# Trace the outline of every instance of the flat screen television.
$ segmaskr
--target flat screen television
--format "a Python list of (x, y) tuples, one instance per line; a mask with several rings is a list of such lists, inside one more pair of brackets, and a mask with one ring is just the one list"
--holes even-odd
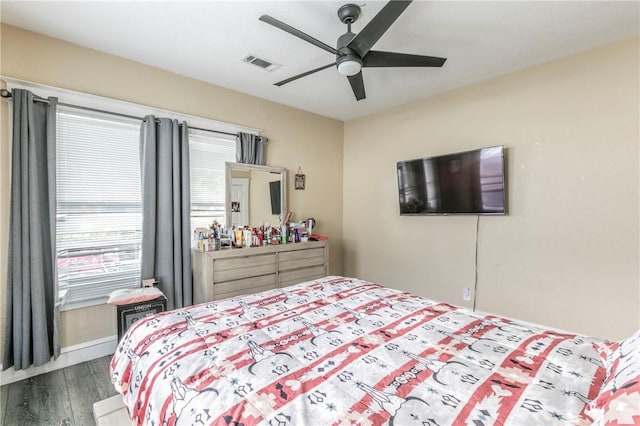
[(445, 155), (397, 162), (397, 172), (399, 195), (400, 215), (436, 215), (459, 214), (506, 215), (504, 151), (504, 146), (495, 146), (475, 150)]
[(281, 195), (280, 180), (274, 181), (269, 182), (270, 190), (270, 198), (272, 215), (281, 215)]

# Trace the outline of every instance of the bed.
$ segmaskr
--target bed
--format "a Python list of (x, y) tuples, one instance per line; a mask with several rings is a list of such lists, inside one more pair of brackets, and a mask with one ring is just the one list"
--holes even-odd
[(424, 425), (535, 425), (640, 424), (639, 333), (619, 343), (537, 328), (495, 316), (479, 314), (358, 279), (332, 276), (281, 289), (197, 305), (158, 314), (133, 324), (121, 340), (111, 362), (111, 379), (127, 408), (134, 424), (143, 425)]

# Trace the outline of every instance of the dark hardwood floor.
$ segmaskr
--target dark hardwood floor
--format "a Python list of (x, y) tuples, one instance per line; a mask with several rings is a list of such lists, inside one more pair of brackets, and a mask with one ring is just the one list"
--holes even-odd
[(109, 377), (109, 369), (110, 355), (97, 359), (58, 370), (6, 385), (0, 387), (0, 424), (9, 426), (20, 425), (76, 425), (80, 426), (95, 425), (92, 408), (95, 402), (109, 397), (116, 394)]

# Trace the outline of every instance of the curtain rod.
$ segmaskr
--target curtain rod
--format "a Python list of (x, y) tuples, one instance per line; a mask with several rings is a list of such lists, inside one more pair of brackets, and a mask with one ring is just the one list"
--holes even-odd
[[(143, 120), (143, 118), (126, 114), (119, 113), (111, 111), (87, 107), (78, 105), (59, 102), (58, 105), (80, 109), (93, 112), (103, 113), (116, 116), (138, 120)], [(239, 136), (239, 133), (233, 133), (216, 130), (209, 129), (189, 126), (190, 130), (191, 129), (227, 135), (232, 136)], [(0, 97), (10, 100), (12, 97), (12, 93), (5, 89), (0, 89)], [(38, 98), (34, 98), (35, 102), (49, 103), (48, 99)]]

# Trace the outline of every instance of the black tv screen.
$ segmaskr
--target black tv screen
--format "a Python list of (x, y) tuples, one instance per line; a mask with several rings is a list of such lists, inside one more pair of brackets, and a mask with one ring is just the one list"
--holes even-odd
[(397, 173), (399, 193), (400, 215), (468, 214), (506, 214), (504, 162), (504, 146), (496, 146), (476, 150), (407, 161), (397, 162)]

